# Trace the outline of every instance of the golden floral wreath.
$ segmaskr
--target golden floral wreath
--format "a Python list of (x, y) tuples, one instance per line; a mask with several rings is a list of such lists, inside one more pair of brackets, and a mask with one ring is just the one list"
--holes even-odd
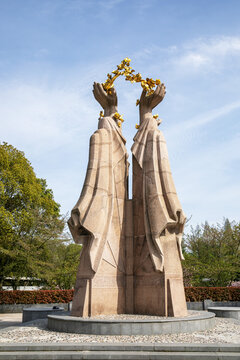
[[(141, 83), (142, 88), (146, 91), (147, 95), (148, 96), (154, 93), (155, 86), (161, 84), (161, 81), (158, 79), (154, 80), (150, 78), (143, 79), (140, 73), (134, 74), (135, 70), (130, 66), (131, 59), (125, 57), (119, 65), (117, 65), (117, 69), (111, 72), (111, 74), (107, 73), (107, 79), (102, 85), (105, 91), (109, 94), (111, 94), (111, 90), (114, 85), (114, 81), (120, 76), (125, 75), (125, 80), (134, 83)], [(124, 121), (122, 117), (119, 113), (115, 113), (114, 116), (115, 119), (118, 120), (118, 126), (121, 127), (123, 121)], [(138, 106), (140, 101), (138, 98), (135, 105)], [(156, 119), (158, 119), (158, 114), (152, 116)], [(103, 111), (100, 112), (100, 117), (103, 117)], [(136, 124), (137, 130), (140, 126)]]

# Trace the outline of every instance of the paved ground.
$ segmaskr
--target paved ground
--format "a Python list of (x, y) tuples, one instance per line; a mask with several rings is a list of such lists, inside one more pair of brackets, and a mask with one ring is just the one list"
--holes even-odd
[(58, 333), (47, 329), (47, 319), (37, 320), (30, 323), (21, 323), (22, 314), (0, 314), (0, 343), (10, 344), (19, 343), (23, 344), (32, 343), (59, 343), (63, 342), (68, 343), (134, 343), (172, 343), (213, 344), (240, 344), (240, 320), (230, 319), (216, 318), (216, 326), (210, 330), (188, 334), (184, 333), (180, 334), (172, 334), (145, 336), (138, 335), (130, 336), (109, 336), (87, 335), (64, 333)]
[(9, 313), (5, 314), (0, 314), (0, 329), (2, 329), (11, 326), (17, 326), (22, 324), (22, 313)]

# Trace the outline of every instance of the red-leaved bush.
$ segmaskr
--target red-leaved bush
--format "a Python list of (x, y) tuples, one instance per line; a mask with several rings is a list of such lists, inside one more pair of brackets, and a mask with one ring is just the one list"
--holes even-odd
[(206, 300), (208, 299), (214, 301), (240, 301), (240, 287), (185, 287), (186, 300), (189, 301), (193, 302)]
[[(13, 291), (0, 291), (0, 304), (38, 304), (61, 303), (68, 303), (72, 301), (73, 295), (73, 290), (37, 290), (29, 291), (15, 290)], [(186, 300), (192, 302), (205, 300), (210, 299), (213, 301), (240, 301), (240, 287), (185, 287)]]
[(72, 301), (73, 295), (73, 290), (35, 290), (29, 291), (15, 290), (13, 291), (0, 291), (0, 304), (38, 304), (61, 303), (68, 303)]

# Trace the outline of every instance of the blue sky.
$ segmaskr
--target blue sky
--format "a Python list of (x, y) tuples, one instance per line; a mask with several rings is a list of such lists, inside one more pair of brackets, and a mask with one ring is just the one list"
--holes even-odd
[[(170, 162), (178, 194), (185, 212), (191, 219), (190, 224), (195, 225), (207, 220), (211, 223), (221, 222), (224, 217), (239, 221), (240, 186), (240, 24), (240, 2), (236, 0), (127, 0), (0, 0), (0, 141), (5, 141), (22, 150), (31, 162), (38, 177), (46, 178), (49, 187), (53, 189), (55, 198), (61, 205), (63, 213), (69, 212), (77, 200), (84, 180), (88, 157), (89, 136), (97, 129), (100, 107), (94, 99), (92, 93), (92, 81), (104, 82), (107, 73), (113, 70), (126, 56), (132, 59), (131, 65), (145, 77), (160, 78), (166, 85), (167, 93), (163, 102), (155, 110), (163, 120), (160, 126), (167, 140)], [(142, 91), (138, 83), (133, 85), (118, 78), (116, 85), (119, 101), (119, 112), (124, 115), (123, 133), (126, 137), (129, 153), (138, 120), (138, 110), (134, 104)]]

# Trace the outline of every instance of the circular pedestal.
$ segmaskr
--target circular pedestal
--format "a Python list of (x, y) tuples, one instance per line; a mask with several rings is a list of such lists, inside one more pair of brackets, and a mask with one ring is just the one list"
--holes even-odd
[(26, 322), (31, 321), (38, 319), (42, 319), (47, 318), (48, 315), (55, 314), (59, 314), (59, 312), (64, 312), (64, 308), (59, 308), (47, 307), (41, 308), (34, 307), (30, 308), (23, 308), (23, 313), (22, 322)]
[(216, 313), (214, 314), (218, 317), (229, 318), (234, 318), (240, 320), (240, 307), (208, 307), (208, 310), (211, 312)]
[(61, 332), (65, 332), (82, 334), (103, 335), (150, 335), (159, 334), (184, 333), (190, 333), (196, 331), (203, 331), (212, 328), (215, 323), (215, 314), (209, 312), (199, 311), (197, 312), (191, 311), (191, 315), (181, 318), (159, 318), (157, 319), (150, 316), (145, 316), (144, 319), (140, 319), (136, 316), (135, 320), (133, 314), (130, 320), (113, 319), (107, 320), (106, 318), (102, 319), (92, 319), (90, 318), (84, 319), (80, 317), (49, 315), (48, 318), (48, 329)]

